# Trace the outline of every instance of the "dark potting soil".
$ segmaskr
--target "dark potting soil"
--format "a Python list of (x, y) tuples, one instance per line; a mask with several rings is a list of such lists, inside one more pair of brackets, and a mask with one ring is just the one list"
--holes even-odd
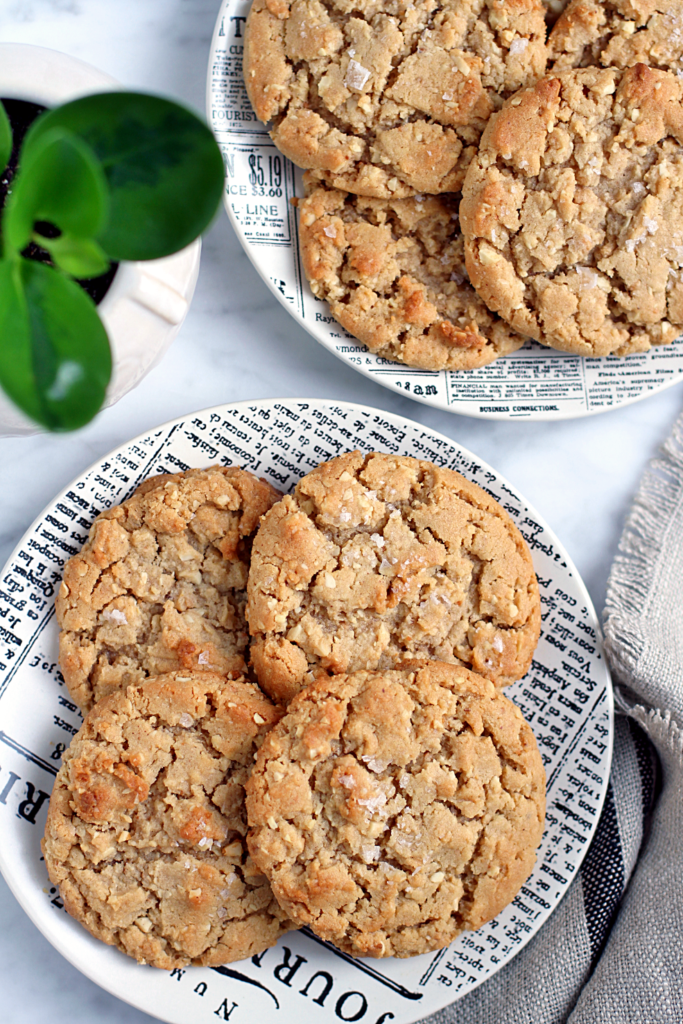
[[(0, 209), (3, 207), (17, 169), (18, 156), (23, 140), (30, 125), (46, 107), (27, 101), (1, 98), (0, 102), (4, 105), (13, 131), (13, 148), (11, 157), (7, 167), (0, 175)], [(97, 305), (102, 301), (110, 287), (118, 267), (118, 263), (112, 263), (108, 271), (99, 277), (77, 281)], [(50, 254), (32, 241), (21, 255), (52, 266)], [(56, 237), (60, 234), (53, 226), (41, 223), (38, 228), (47, 238)]]

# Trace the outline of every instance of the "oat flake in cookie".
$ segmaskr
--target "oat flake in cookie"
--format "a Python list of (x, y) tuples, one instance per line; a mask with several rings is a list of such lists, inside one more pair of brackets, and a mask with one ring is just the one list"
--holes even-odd
[(500, 105), (501, 99), (544, 74), (546, 59), (544, 8), (539, 0), (382, 0), (254, 0), (247, 23), (244, 62), (245, 85), (259, 120), (273, 122), (272, 137), (279, 149), (299, 166), (317, 171), (328, 184), (359, 194), (381, 198), (406, 197), (417, 192), (438, 193), (458, 190), (490, 113)]
[(505, 511), (480, 488), (453, 471), (409, 457), (353, 452), (321, 465), (298, 483), (293, 495), (284, 497), (265, 517), (254, 542), (248, 590), (248, 621), (252, 636), (251, 655), (259, 683), (275, 700), (287, 702), (317, 673), (393, 668), (408, 657), (463, 663), (503, 687), (527, 672), (540, 632), (539, 590), (528, 547)]
[(373, 353), (416, 367), (439, 370), (468, 370), (486, 364), (521, 347), (525, 340), (489, 311), (469, 283), (464, 264), (464, 243), (458, 225), (459, 194), (381, 200), (363, 197), (312, 184), (300, 206), (300, 236), (304, 269), (315, 295), (328, 301), (334, 317), (352, 334), (367, 345)]
[(55, 607), (60, 628), (60, 663), (69, 691), (82, 709), (87, 710), (103, 695), (147, 677), (182, 668), (242, 673), (246, 667), (248, 638), (244, 611), (251, 540), (261, 517), (280, 496), (269, 484), (238, 468), (213, 467), (149, 480), (121, 505), (103, 512), (95, 521), (82, 551), (68, 562)]
[(554, 27), (549, 38), (549, 66), (554, 72), (578, 67), (597, 66), (625, 68), (640, 62), (659, 69), (683, 70), (683, 0), (578, 0), (572, 0)]
[(273, 945), (292, 925), (279, 907), (265, 878), (247, 855), (244, 787), (257, 747), (281, 715), (253, 684), (228, 680), (211, 672), (165, 675), (107, 696), (90, 712), (63, 759), (50, 801), (43, 851), (50, 879), (59, 889), (66, 909), (96, 937), (144, 963), (168, 970), (189, 964), (214, 966), (252, 956)]
[(469, 278), (487, 304), (507, 320), (514, 329), (552, 347), (586, 356), (625, 355), (674, 341), (683, 324), (683, 82), (675, 75), (639, 64), (626, 70), (589, 68), (549, 76), (508, 102), (491, 120), (466, 178), (460, 212)]
[(317, 680), (293, 700), (285, 717), (264, 740), (247, 786), (248, 842), (254, 860), (268, 876), (278, 900), (292, 918), (352, 955), (406, 957), (436, 950), (451, 943), (463, 929), (477, 929), (511, 901), (532, 870), (543, 829), (545, 806), (545, 774), (534, 736), (519, 710), (488, 681), (460, 667), (436, 663), (411, 671), (362, 672)]

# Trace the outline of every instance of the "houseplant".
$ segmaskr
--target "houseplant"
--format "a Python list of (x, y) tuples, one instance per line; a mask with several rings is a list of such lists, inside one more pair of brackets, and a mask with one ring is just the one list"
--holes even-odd
[[(182, 322), (196, 279), (199, 243), (194, 243), (174, 257), (167, 254), (182, 248), (206, 226), (218, 204), (223, 186), (223, 162), (209, 129), (185, 109), (155, 97), (110, 92), (71, 103), (42, 115), (29, 130), (22, 149), (18, 172), (2, 214), (2, 259), (0, 263), (0, 384), (24, 412), (16, 413), (0, 395), (0, 434), (34, 430), (26, 416), (51, 429), (69, 429), (91, 418), (104, 396), (110, 364), (104, 332), (92, 303), (67, 275), (89, 277), (101, 271), (113, 259), (123, 259), (99, 310), (114, 350), (114, 378), (107, 392), (107, 402), (117, 399), (148, 370)], [(0, 93), (48, 105), (114, 82), (80, 62), (39, 47), (0, 46)], [(53, 266), (26, 259), (26, 243), (38, 243)], [(0, 133), (0, 164), (4, 163), (10, 143), (4, 118)], [(26, 75), (17, 89), (8, 82), (8, 71)], [(30, 82), (24, 70), (32, 64)]]

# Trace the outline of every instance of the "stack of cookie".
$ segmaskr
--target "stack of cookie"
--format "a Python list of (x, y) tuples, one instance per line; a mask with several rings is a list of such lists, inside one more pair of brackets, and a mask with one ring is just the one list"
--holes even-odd
[(168, 970), (190, 963), (214, 966), (261, 952), (292, 926), (248, 854), (244, 788), (258, 745), (282, 714), (247, 677), (248, 637), (245, 620), (246, 589), (252, 540), (261, 516), (280, 498), (279, 492), (242, 469), (216, 467), (148, 480), (126, 501), (97, 517), (82, 552), (67, 563), (56, 606), (60, 632), (60, 664), (69, 692), (86, 714), (85, 723), (66, 753), (51, 797), (43, 849), (50, 878), (59, 887), (66, 909), (97, 937), (139, 960)]
[(289, 916), (356, 956), (413, 956), (448, 945), (464, 928), (476, 928), (495, 915), (512, 899), (530, 873), (543, 829), (545, 782), (542, 762), (530, 727), (500, 689), (526, 673), (540, 633), (540, 607), (537, 582), (527, 546), (507, 514), (485, 492), (456, 473), (416, 459), (354, 452), (319, 466), (266, 514), (254, 543), (247, 593), (252, 662), (261, 687), (288, 711), (261, 746), (247, 791), (251, 854), (269, 878), (276, 897)]
[(541, 0), (372, 0), (352, 7), (339, 0), (254, 0), (248, 20), (244, 64), (247, 91), (259, 119), (272, 123), (271, 137), (283, 153), (306, 171), (300, 230), (304, 268), (315, 295), (327, 300), (336, 319), (375, 353), (421, 368), (460, 370), (481, 366), (520, 347), (527, 336), (553, 348), (589, 356), (625, 355), (674, 341), (683, 327), (683, 42), (681, 0), (642, 5), (614, 0), (571, 0), (547, 34), (547, 25), (563, 5), (544, 6)]
[(303, 923), (348, 953), (364, 956), (409, 956), (440, 948), (493, 917), (512, 899), (531, 871), (544, 824), (544, 771), (532, 730), (501, 689), (527, 672), (540, 630), (539, 593), (528, 548), (505, 512), (491, 497), (458, 474), (411, 458), (354, 452), (320, 465), (285, 498), (244, 470), (214, 468), (154, 479), (95, 521), (83, 551), (68, 563), (57, 603), (61, 666), (70, 692), (88, 715), (65, 757), (52, 796), (43, 847), (50, 878), (59, 885), (66, 908), (96, 936), (140, 960), (167, 969), (190, 963), (213, 966), (254, 955)]

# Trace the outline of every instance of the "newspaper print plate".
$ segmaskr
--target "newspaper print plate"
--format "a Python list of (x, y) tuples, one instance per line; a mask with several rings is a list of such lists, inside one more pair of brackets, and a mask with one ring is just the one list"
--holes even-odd
[(242, 60), (244, 25), (251, 0), (223, 0), (213, 39), (207, 82), (207, 114), (225, 158), (227, 171), (224, 201), (230, 220), (249, 258), (278, 300), (313, 337), (336, 356), (376, 382), (426, 404), (467, 416), (496, 420), (519, 419), (549, 420), (582, 417), (632, 403), (679, 382), (683, 373), (683, 335), (671, 345), (621, 359), (614, 357), (591, 359), (554, 351), (529, 340), (521, 350), (488, 366), (464, 373), (422, 370), (406, 367), (373, 354), (334, 320), (327, 304), (313, 295), (304, 276), (299, 251), (297, 215), (289, 200), (303, 195), (302, 172), (279, 153), (253, 111), (243, 83)]
[[(167, 424), (126, 444), (93, 466), (57, 497), (29, 530), (0, 576), (0, 869), (28, 914), (54, 946), (81, 971), (110, 992), (170, 1024), (245, 1024), (266, 1018), (278, 1024), (329, 1024), (341, 1021), (404, 1024), (421, 1019), (477, 986), (511, 959), (545, 922), (575, 877), (598, 820), (608, 780), (612, 740), (612, 692), (599, 638), (598, 622), (586, 590), (558, 540), (520, 495), (490, 468), (449, 439), (410, 421), (367, 407), (325, 401), (281, 399), (220, 406)], [(274, 948), (250, 960), (215, 969), (194, 968), (164, 972), (138, 964), (96, 940), (65, 914), (57, 890), (49, 884), (40, 851), (49, 795), (63, 753), (82, 721), (59, 675), (54, 599), (66, 560), (82, 546), (93, 518), (103, 509), (123, 501), (147, 476), (215, 463), (247, 467), (285, 492), (320, 462), (355, 448), (411, 455), (451, 467), (485, 488), (508, 510), (532, 548), (543, 601), (543, 633), (530, 673), (507, 691), (527, 716), (539, 743), (548, 776), (547, 826), (533, 874), (510, 907), (476, 933), (467, 933), (446, 950), (406, 960), (353, 960), (304, 932), (290, 933)]]

